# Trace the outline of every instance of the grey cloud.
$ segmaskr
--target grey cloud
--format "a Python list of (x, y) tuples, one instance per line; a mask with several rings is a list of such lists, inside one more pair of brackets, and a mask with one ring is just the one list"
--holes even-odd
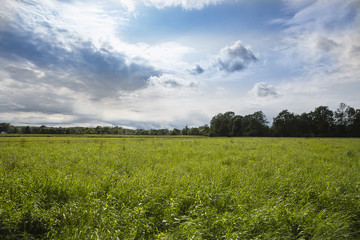
[(172, 80), (166, 80), (168, 81), (164, 81), (164, 84), (165, 86), (174, 88), (179, 87), (182, 85), (177, 82), (178, 81)]
[(322, 37), (322, 38), (319, 39), (317, 43), (319, 49), (323, 50), (321, 51), (329, 52), (338, 47), (339, 47), (339, 44), (332, 40), (327, 38)]
[(4, 89), (4, 91), (1, 91), (0, 100), (0, 112), (28, 112), (52, 114), (69, 114), (73, 113), (73, 98), (69, 95), (62, 94), (58, 94), (54, 88), (50, 88), (33, 83), (28, 83), (16, 84), (8, 84), (0, 80), (0, 83)]
[[(109, 49), (98, 49), (89, 42), (77, 42), (70, 51), (44, 37), (36, 35), (32, 32), (14, 27), (8, 26), (7, 31), (0, 31), (0, 54), (4, 61), (14, 63), (11, 67), (2, 70), (10, 74), (12, 79), (19, 81), (30, 81), (36, 84), (42, 81), (55, 86), (64, 86), (81, 92), (85, 92), (96, 98), (110, 97), (116, 94), (120, 90), (125, 90), (130, 91), (146, 87), (146, 82), (149, 77), (158, 75), (161, 73), (150, 66), (129, 62), (124, 55)], [(34, 68), (40, 69), (46, 73), (46, 76), (40, 80), (34, 76), (33, 69), (29, 68), (25, 69), (20, 69), (16, 67), (16, 62), (20, 60), (30, 62)], [(54, 28), (48, 31), (56, 31)]]
[(171, 75), (162, 75), (160, 76), (154, 76), (149, 78), (148, 83), (149, 86), (160, 86), (168, 88), (176, 88), (183, 87), (183, 84), (179, 81), (182, 81), (177, 79), (173, 76)]
[(147, 83), (149, 87), (153, 87), (157, 88), (157, 87), (169, 89), (177, 89), (175, 88), (182, 89), (186, 89), (190, 90), (190, 89), (194, 90), (198, 87), (197, 83), (193, 82), (190, 82), (184, 79), (176, 77), (176, 76), (169, 74), (163, 74), (165, 75), (158, 76), (154, 76), (149, 78)]
[(197, 75), (201, 74), (205, 71), (198, 63), (194, 68), (189, 71), (192, 75)]
[(263, 82), (258, 82), (260, 83), (256, 83), (253, 88), (252, 91), (257, 97), (275, 97), (279, 95), (276, 89), (273, 85)]
[[(71, 116), (78, 113), (75, 107), (79, 94), (93, 102), (105, 98), (118, 97), (121, 91), (131, 91), (147, 87), (147, 80), (152, 76), (156, 76), (161, 73), (150, 66), (138, 64), (130, 61), (124, 55), (114, 51), (110, 48), (97, 49), (89, 42), (76, 41), (71, 50), (63, 48), (61, 44), (48, 38), (14, 26), (7, 25), (6, 30), (0, 30), (0, 84), (1, 88), (0, 101), (0, 113), (16, 113), (21, 112), (22, 116), (57, 114)], [(56, 92), (60, 88), (69, 89), (64, 92)], [(177, 83), (169, 82), (166, 84), (175, 85)], [(57, 31), (52, 28), (48, 31)]]
[(251, 64), (256, 62), (257, 60), (256, 56), (255, 56), (250, 47), (244, 45), (241, 41), (236, 41), (232, 46), (223, 48), (220, 53), (220, 58), (219, 56), (218, 62), (220, 69), (227, 72), (234, 72), (243, 70)]
[(188, 86), (188, 87), (193, 88), (199, 87), (198, 86), (195, 82), (191, 82)]

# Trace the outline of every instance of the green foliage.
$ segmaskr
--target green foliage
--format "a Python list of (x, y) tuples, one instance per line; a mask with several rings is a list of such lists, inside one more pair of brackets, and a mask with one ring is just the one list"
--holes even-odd
[(234, 112), (227, 112), (223, 114), (221, 113), (213, 117), (210, 123), (210, 136), (217, 136), (215, 137), (224, 136), (231, 136), (235, 137), (244, 136), (268, 136), (268, 128), (265, 114), (261, 111), (258, 111), (252, 114), (244, 116), (235, 115)]
[(313, 112), (297, 115), (286, 110), (281, 111), (273, 120), (273, 125), (269, 128), (264, 112), (260, 111), (245, 116), (235, 115), (234, 112), (219, 113), (213, 117), (210, 123), (210, 131), (209, 136), (233, 136), (231, 137), (248, 136), (262, 137), (264, 136), (287, 137), (360, 137), (360, 110), (350, 107), (342, 102), (337, 110), (333, 112), (326, 106), (318, 106)]
[(360, 239), (360, 139), (315, 139), (235, 138), (53, 138), (22, 138), (11, 141), (7, 138), (0, 138), (0, 239), (7, 239)]

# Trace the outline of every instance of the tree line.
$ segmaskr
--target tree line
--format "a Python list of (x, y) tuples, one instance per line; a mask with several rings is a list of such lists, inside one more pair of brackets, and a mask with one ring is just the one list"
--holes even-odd
[(246, 136), (264, 136), (287, 137), (360, 137), (360, 109), (355, 109), (342, 103), (336, 111), (332, 111), (326, 106), (318, 106), (315, 110), (308, 113), (303, 113), (299, 115), (285, 110), (281, 111), (273, 120), (272, 126), (268, 126), (268, 122), (265, 115), (262, 111), (258, 111), (252, 114), (244, 116), (236, 115), (232, 112), (220, 113), (212, 118), (210, 125), (210, 129), (209, 136), (231, 136), (235, 137)]
[(171, 130), (167, 129), (131, 129), (115, 126), (117, 127), (98, 126), (93, 128), (91, 127), (51, 127), (43, 125), (41, 126), (14, 126), (9, 123), (0, 123), (0, 133), (19, 134), (70, 134), (74, 135), (79, 134), (89, 134), (112, 135), (188, 135), (209, 136), (209, 126), (205, 125), (200, 127), (190, 127), (186, 126), (182, 129), (175, 128)]
[(332, 111), (326, 106), (318, 106), (315, 110), (308, 113), (296, 114), (283, 109), (273, 120), (271, 127), (265, 115), (261, 110), (245, 116), (237, 115), (231, 111), (215, 115), (210, 122), (210, 126), (206, 124), (199, 127), (190, 127), (186, 126), (181, 129), (175, 128), (171, 130), (167, 129), (130, 129), (119, 127), (106, 127), (98, 126), (94, 128), (88, 127), (49, 127), (44, 125), (40, 126), (14, 126), (9, 123), (0, 123), (0, 133), (7, 133), (30, 134), (96, 134), (119, 135), (184, 135), (220, 137), (236, 137), (249, 136), (253, 137), (258, 136), (262, 137), (266, 136), (283, 137), (360, 137), (360, 109), (355, 109), (343, 103), (341, 103), (336, 111)]

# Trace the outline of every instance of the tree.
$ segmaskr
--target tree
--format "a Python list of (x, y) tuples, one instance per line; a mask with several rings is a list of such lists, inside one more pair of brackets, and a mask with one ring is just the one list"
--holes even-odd
[(187, 125), (182, 129), (181, 134), (184, 135), (188, 135), (189, 133), (189, 128)]
[(232, 117), (230, 121), (230, 136), (236, 137), (243, 136), (243, 121), (244, 117), (239, 115), (236, 115)]
[(346, 124), (347, 117), (346, 116), (346, 109), (348, 108), (346, 104), (344, 103), (340, 103), (339, 108), (335, 111), (334, 115), (335, 119), (334, 119), (336, 124), (338, 125), (342, 125), (345, 126)]
[(329, 110), (327, 106), (320, 106), (313, 110), (315, 111), (310, 113), (312, 120), (313, 131), (315, 135), (320, 136), (329, 136), (331, 131), (331, 127), (333, 126), (334, 119), (333, 121), (333, 111)]
[(9, 123), (0, 123), (0, 132), (11, 133), (12, 133), (13, 126)]
[(224, 114), (220, 113), (213, 117), (210, 123), (210, 136), (230, 136), (230, 122), (231, 118), (235, 115), (234, 112), (229, 111), (225, 113)]
[(44, 125), (42, 125), (39, 130), (39, 133), (42, 134), (48, 134), (49, 132), (48, 128)]
[(31, 132), (31, 130), (29, 126), (26, 126), (23, 131), (25, 134), (30, 134)]
[(204, 136), (208, 136), (209, 134), (210, 129), (208, 124), (206, 124), (204, 125), (199, 127), (199, 129), (200, 135)]
[(209, 135), (212, 136), (220, 136), (220, 132), (219, 132), (223, 115), (224, 114), (220, 113), (218, 114), (211, 119), (210, 124), (210, 131)]
[(354, 137), (360, 137), (360, 109), (348, 108), (350, 109), (347, 109), (348, 120), (348, 124), (349, 136)]
[(312, 119), (310, 113), (302, 113), (301, 115), (297, 116), (297, 121), (298, 135), (304, 137), (310, 137), (314, 135), (312, 128), (313, 128)]
[(269, 128), (266, 124), (268, 123), (265, 115), (262, 111), (258, 111), (254, 113), (249, 115), (245, 116), (242, 123), (243, 123), (243, 129), (244, 136), (266, 136), (268, 133)]
[(336, 127), (336, 133), (334, 133), (338, 136), (346, 136), (346, 129), (348, 122), (347, 110), (348, 106), (346, 104), (342, 103), (340, 103), (339, 107), (334, 113), (334, 123)]
[(221, 123), (219, 132), (220, 134), (220, 136), (230, 136), (230, 122), (233, 116), (235, 116), (234, 112), (229, 111), (225, 113), (224, 114)]
[(272, 127), (273, 133), (275, 136), (286, 137), (300, 136), (299, 129), (298, 116), (297, 116), (293, 113), (291, 113), (287, 110), (282, 110), (278, 115), (278, 116), (273, 119), (273, 123)]
[(175, 128), (171, 131), (171, 135), (180, 135), (181, 133), (181, 131), (179, 129)]
[(194, 127), (190, 128), (190, 129), (188, 134), (191, 135), (200, 135), (200, 132), (198, 128)]
[(169, 135), (170, 133), (171, 132), (167, 129), (159, 129), (158, 131), (158, 135)]

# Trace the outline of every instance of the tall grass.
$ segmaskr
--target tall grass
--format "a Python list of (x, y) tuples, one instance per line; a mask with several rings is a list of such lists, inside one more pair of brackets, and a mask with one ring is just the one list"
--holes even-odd
[(169, 138), (147, 139), (132, 139), (71, 141), (71, 139), (52, 141), (33, 141), (24, 137), (20, 142), (0, 142), (0, 239), (191, 239), (360, 239), (360, 139), (230, 138), (173, 139)]

